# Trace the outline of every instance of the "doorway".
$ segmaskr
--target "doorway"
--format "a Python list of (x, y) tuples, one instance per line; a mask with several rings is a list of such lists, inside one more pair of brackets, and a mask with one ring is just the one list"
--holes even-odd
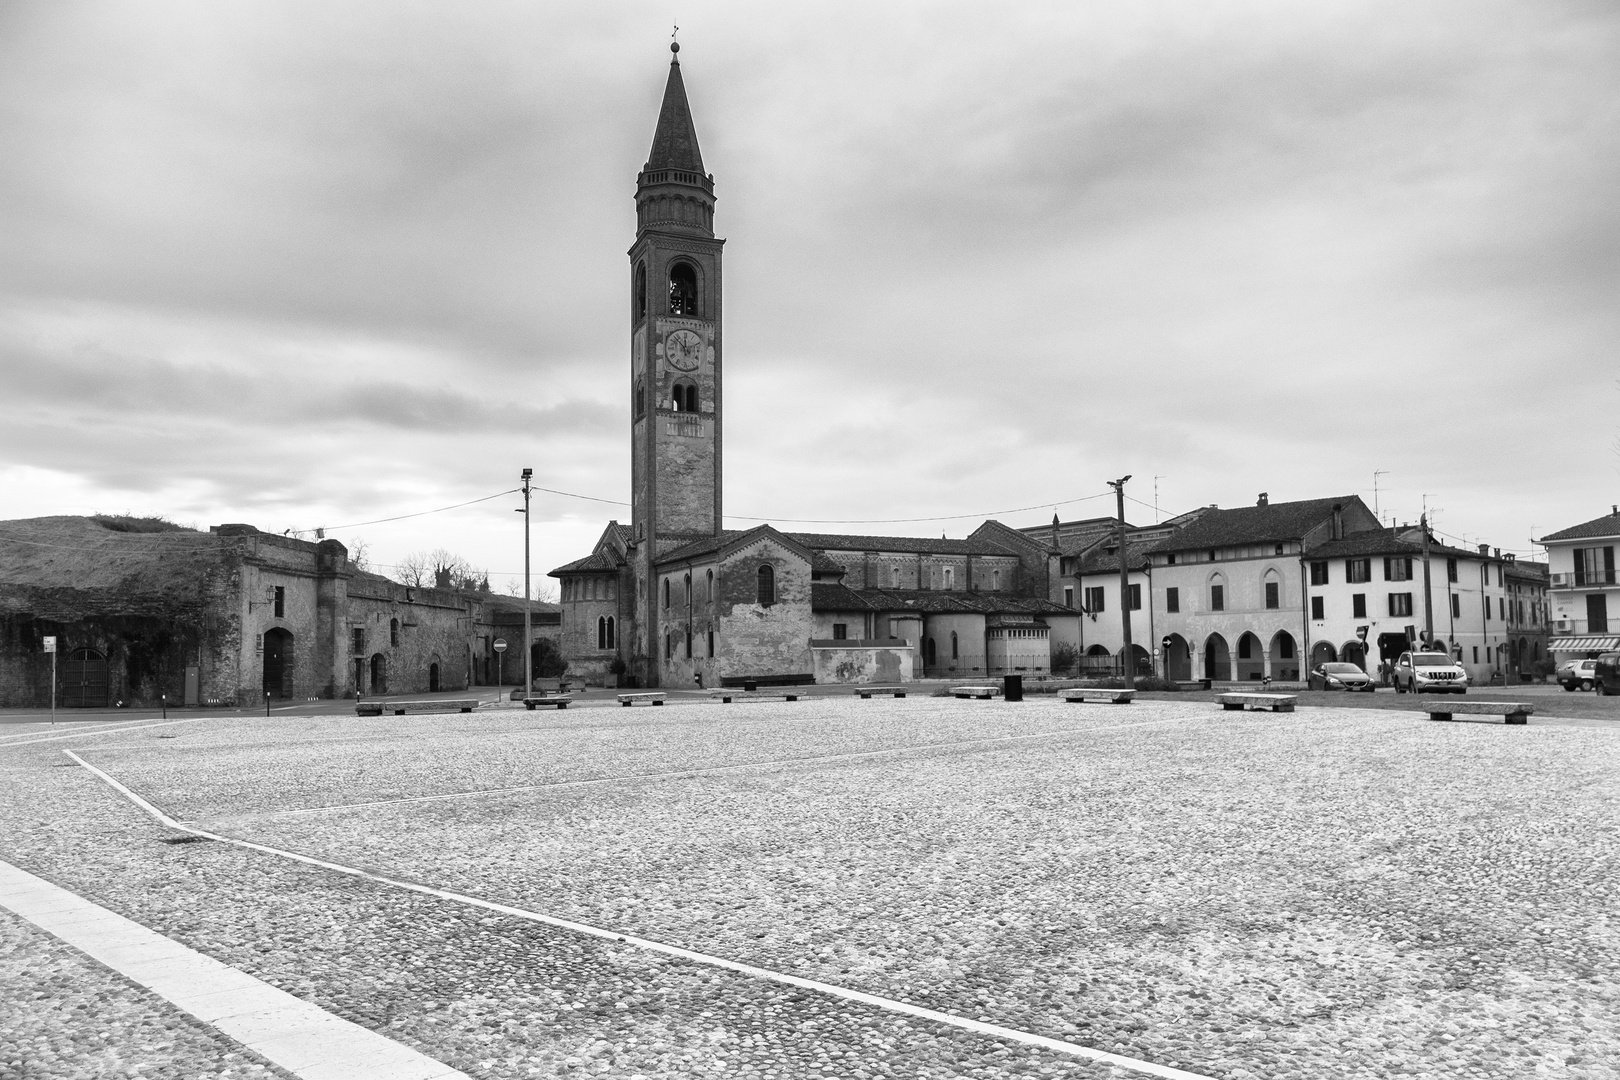
[(62, 662), (60, 672), (61, 684), (59, 702), (64, 708), (106, 708), (110, 703), (110, 673), (107, 660), (102, 653), (86, 648), (73, 650)]
[(274, 628), (265, 632), (263, 640), (263, 670), (262, 689), (267, 697), (285, 698), (292, 695), (292, 662), (293, 634), (282, 628)]

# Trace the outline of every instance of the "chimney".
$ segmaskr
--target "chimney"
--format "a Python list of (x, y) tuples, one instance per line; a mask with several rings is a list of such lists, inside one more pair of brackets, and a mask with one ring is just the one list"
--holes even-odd
[(1342, 504), (1335, 504), (1332, 513), (1332, 528), (1331, 537), (1334, 541), (1343, 539), (1343, 519)]
[(1479, 552), (1482, 556), (1489, 557), (1490, 549), (1488, 544), (1482, 543), (1478, 545)]
[(1264, 507), (1269, 504), (1268, 492), (1260, 492), (1258, 498), (1256, 506)]
[(1060, 523), (1058, 515), (1055, 511), (1052, 521), (1052, 546), (1055, 548), (1060, 547)]
[(1493, 557), (1497, 559), (1501, 558), (1501, 548), (1493, 548)]

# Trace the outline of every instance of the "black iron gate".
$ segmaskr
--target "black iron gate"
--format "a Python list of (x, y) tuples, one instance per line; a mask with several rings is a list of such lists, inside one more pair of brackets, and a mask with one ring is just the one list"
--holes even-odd
[(110, 675), (108, 662), (102, 654), (91, 649), (81, 648), (71, 653), (62, 661), (59, 675), (60, 683), (59, 704), (66, 708), (104, 708), (110, 705)]

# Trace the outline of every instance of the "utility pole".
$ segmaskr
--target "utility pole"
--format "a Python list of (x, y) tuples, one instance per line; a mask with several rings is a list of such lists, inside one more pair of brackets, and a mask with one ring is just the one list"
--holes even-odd
[(524, 505), (522, 511), (524, 518), (524, 633), (523, 649), (525, 678), (523, 692), (525, 699), (531, 695), (533, 685), (531, 627), (530, 542), (530, 508), (532, 468), (524, 468), (521, 474)]
[(1129, 566), (1127, 557), (1123, 486), (1132, 476), (1128, 474), (1122, 478), (1107, 482), (1116, 490), (1118, 515), (1118, 556), (1120, 575), (1120, 602), (1123, 634), (1122, 665), (1129, 685), (1134, 686), (1135, 670), (1131, 631), (1131, 616), (1129, 586)]
[(1422, 549), (1424, 596), (1424, 618), (1426, 639), (1424, 643), (1427, 647), (1433, 640), (1433, 622), (1430, 565), (1430, 535), (1427, 515), (1425, 511), (1420, 520), (1422, 539)]

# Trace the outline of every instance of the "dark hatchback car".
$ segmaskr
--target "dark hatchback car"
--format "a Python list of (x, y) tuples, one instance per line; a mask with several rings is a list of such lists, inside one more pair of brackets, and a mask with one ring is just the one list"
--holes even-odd
[(1309, 673), (1308, 688), (1312, 690), (1337, 690), (1373, 692), (1375, 688), (1375, 680), (1359, 667), (1354, 664), (1343, 662), (1321, 664)]
[(1620, 652), (1601, 654), (1597, 659), (1594, 669), (1594, 687), (1597, 694), (1603, 696), (1613, 696), (1620, 695)]

